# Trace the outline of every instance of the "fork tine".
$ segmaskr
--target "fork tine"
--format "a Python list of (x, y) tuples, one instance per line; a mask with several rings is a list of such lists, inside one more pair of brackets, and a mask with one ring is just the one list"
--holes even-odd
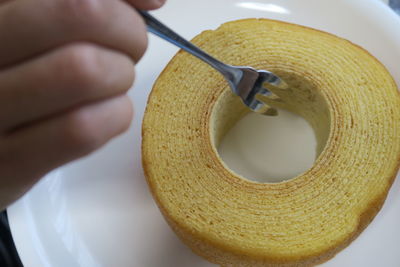
[(278, 113), (276, 109), (271, 107), (263, 102), (260, 101), (256, 99), (254, 99), (252, 103), (251, 103), (249, 107), (255, 112), (263, 115), (274, 116), (278, 115)]
[[(265, 88), (261, 88), (259, 92), (258, 91), (258, 95), (260, 95), (261, 99), (257, 99), (263, 102), (263, 98), (264, 100), (266, 99), (274, 101), (282, 102), (282, 99), (280, 97), (269, 90)], [(257, 98), (257, 95), (256, 96)]]
[(262, 76), (263, 80), (262, 85), (264, 87), (268, 87), (268, 85), (271, 85), (280, 89), (287, 89), (289, 88), (286, 82), (284, 81), (279, 77), (271, 72), (267, 71), (258, 71), (258, 73)]
[(274, 106), (274, 104), (282, 103), (283, 101), (280, 97), (274, 94), (270, 95), (257, 94), (254, 99), (264, 104), (269, 106), (270, 105)]
[[(274, 116), (278, 115), (278, 111), (274, 108), (270, 106), (279, 102), (283, 102), (281, 98), (270, 90), (267, 88), (272, 86), (284, 89), (288, 88), (287, 84), (277, 76), (272, 73), (268, 71), (262, 70), (258, 70), (257, 72), (259, 76), (258, 80), (255, 85), (255, 88), (258, 88), (256, 93), (254, 94), (251, 102), (252, 106), (249, 106), (252, 110), (258, 113), (265, 115)], [(268, 85), (268, 87), (264, 87), (263, 85)]]

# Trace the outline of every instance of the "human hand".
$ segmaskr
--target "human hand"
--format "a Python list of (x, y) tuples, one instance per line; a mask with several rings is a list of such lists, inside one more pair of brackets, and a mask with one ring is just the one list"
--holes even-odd
[(70, 161), (88, 154), (128, 128), (132, 119), (132, 108), (130, 100), (125, 94), (134, 81), (134, 67), (145, 51), (147, 44), (146, 28), (140, 16), (133, 7), (141, 9), (154, 9), (161, 6), (165, 0), (0, 0), (0, 209), (4, 208), (22, 195), (41, 177), (51, 170)]

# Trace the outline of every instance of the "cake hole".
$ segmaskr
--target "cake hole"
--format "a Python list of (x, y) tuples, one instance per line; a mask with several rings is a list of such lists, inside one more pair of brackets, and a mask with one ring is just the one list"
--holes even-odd
[(250, 112), (241, 101), (239, 97), (235, 96), (227, 87), (220, 93), (213, 107), (209, 119), (209, 130), (211, 145), (225, 166), (240, 177), (259, 183), (276, 183), (289, 180), (312, 168), (314, 162), (323, 152), (330, 135), (331, 116), (328, 103), (321, 91), (313, 81), (313, 77), (299, 76), (293, 73), (279, 72), (279, 76), (288, 83), (290, 90), (282, 90), (278, 94), (282, 101), (274, 103), (274, 107), (278, 108), (280, 114), (276, 117), (269, 117)]
[(297, 176), (311, 167), (315, 161), (317, 148), (317, 143), (313, 129), (305, 119), (298, 115), (280, 108), (278, 116), (274, 117), (259, 115), (255, 113), (249, 113), (236, 123), (225, 135), (220, 142), (218, 148), (218, 153), (227, 166), (233, 171), (249, 180), (261, 183), (274, 183), (284, 181)]

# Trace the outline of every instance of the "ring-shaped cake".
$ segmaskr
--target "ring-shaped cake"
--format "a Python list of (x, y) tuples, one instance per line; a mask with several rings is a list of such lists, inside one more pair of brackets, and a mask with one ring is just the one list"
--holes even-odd
[(246, 65), (275, 72), (289, 84), (290, 90), (270, 89), (282, 99), (268, 104), (294, 112), (305, 118), (313, 128), (317, 139), (317, 157), (312, 167), (296, 177), (280, 183), (255, 183), (231, 171), (220, 158), (217, 148), (222, 137), (238, 120), (248, 112), (237, 96), (233, 95), (222, 76), (206, 64), (181, 50), (171, 61), (156, 82), (149, 99), (143, 123), (142, 157), (144, 169), (150, 189), (159, 207), (169, 224), (181, 239), (195, 252), (212, 262), (225, 266), (307, 266), (320, 263), (332, 257), (358, 236), (378, 212), (398, 171), (400, 156), (400, 100), (397, 86), (385, 67), (366, 51), (348, 41), (327, 33), (296, 25), (264, 19), (248, 19), (225, 23), (215, 31), (206, 31), (194, 38), (193, 42), (220, 60), (233, 65)]

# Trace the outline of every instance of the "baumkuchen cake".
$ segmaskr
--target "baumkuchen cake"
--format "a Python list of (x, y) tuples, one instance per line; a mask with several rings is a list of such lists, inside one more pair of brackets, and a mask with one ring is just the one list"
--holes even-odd
[(279, 183), (259, 183), (250, 181), (230, 170), (220, 158), (216, 148), (224, 134), (248, 111), (237, 96), (233, 95), (223, 77), (209, 66), (185, 52), (178, 52), (159, 77), (150, 95), (143, 124), (143, 165), (150, 189), (162, 213), (173, 230), (194, 252), (215, 263), (225, 266), (311, 266), (327, 260), (344, 248), (363, 231), (380, 209), (398, 170), (400, 155), (400, 100), (397, 86), (385, 67), (366, 51), (350, 42), (327, 33), (296, 25), (264, 19), (247, 19), (227, 23), (212, 31), (205, 31), (193, 39), (194, 43), (220, 60), (233, 65), (244, 65), (272, 71), (288, 83), (290, 90), (271, 88), (283, 101), (269, 104), (300, 114), (314, 129), (317, 139), (317, 157), (312, 167), (298, 176)]

